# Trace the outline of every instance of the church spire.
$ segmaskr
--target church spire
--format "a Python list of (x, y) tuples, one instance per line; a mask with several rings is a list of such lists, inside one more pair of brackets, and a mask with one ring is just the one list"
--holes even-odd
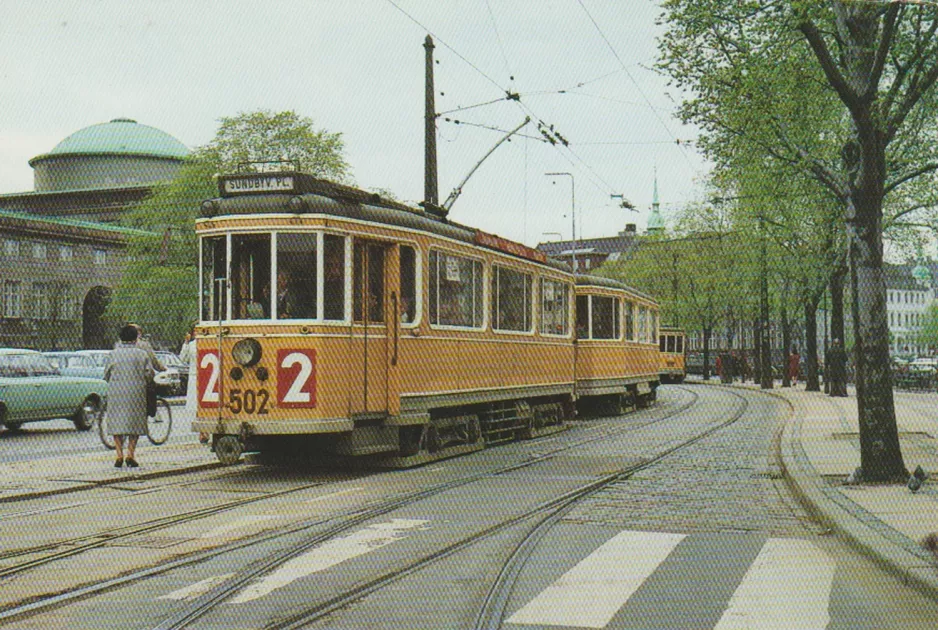
[(663, 218), (660, 213), (660, 208), (657, 177), (657, 168), (655, 165), (654, 174), (654, 182), (652, 208), (647, 223), (646, 233), (651, 234), (659, 234), (664, 232), (665, 226)]

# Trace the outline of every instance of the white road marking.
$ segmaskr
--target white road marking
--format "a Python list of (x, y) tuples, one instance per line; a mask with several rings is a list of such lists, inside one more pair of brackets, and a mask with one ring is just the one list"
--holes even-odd
[(184, 600), (193, 599), (207, 592), (216, 585), (235, 575), (234, 573), (229, 573), (208, 578), (160, 597), (157, 599), (180, 600)]
[(733, 595), (726, 610), (714, 630), (783, 630), (796, 627), (802, 630), (825, 629), (830, 621), (828, 606), (836, 565), (825, 553), (809, 542), (796, 539), (768, 539)]
[(316, 548), (287, 562), (277, 570), (247, 587), (236, 597), (229, 601), (233, 604), (245, 603), (261, 597), (296, 580), (324, 570), (350, 559), (364, 554), (392, 543), (405, 537), (408, 532), (425, 528), (430, 521), (411, 519), (392, 519), (391, 521), (370, 526), (352, 534), (348, 537), (331, 540)]
[(604, 628), (621, 607), (685, 537), (685, 535), (654, 532), (624, 531), (608, 541), (566, 573), (508, 619), (509, 624), (549, 625), (600, 628)]
[(201, 539), (219, 537), (226, 535), (230, 532), (262, 522), (269, 520), (279, 518), (274, 515), (247, 515), (238, 518), (230, 522), (212, 529), (202, 534)]
[(305, 501), (306, 504), (316, 503), (324, 500), (337, 497), (348, 494), (357, 493), (363, 489), (359, 487), (358, 487), (348, 489), (325, 495), (321, 496)]

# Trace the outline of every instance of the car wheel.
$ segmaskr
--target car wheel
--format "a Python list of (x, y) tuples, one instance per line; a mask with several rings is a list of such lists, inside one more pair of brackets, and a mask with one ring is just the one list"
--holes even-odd
[(22, 426), (23, 422), (10, 422), (3, 422), (3, 426), (4, 425), (8, 431), (15, 432), (20, 430)]
[(94, 422), (100, 412), (100, 401), (90, 396), (85, 399), (73, 418), (73, 422), (79, 431), (86, 431), (92, 428)]

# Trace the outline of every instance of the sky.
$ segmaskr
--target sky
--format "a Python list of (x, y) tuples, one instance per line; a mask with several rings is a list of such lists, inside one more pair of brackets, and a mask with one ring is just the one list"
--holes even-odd
[[(669, 222), (677, 210), (700, 196), (709, 165), (694, 149), (695, 130), (673, 117), (681, 96), (655, 68), (660, 8), (651, 0), (31, 0), (0, 0), (0, 189), (0, 194), (33, 190), (32, 157), (49, 152), (63, 139), (84, 127), (122, 117), (161, 129), (191, 148), (208, 143), (216, 134), (219, 119), (257, 110), (294, 110), (324, 130), (341, 133), (355, 186), (391, 191), (399, 200), (415, 204), (424, 198), (424, 37), (434, 37), (439, 199), (444, 201), (494, 145), (528, 116), (533, 120), (480, 164), (451, 208), (450, 219), (533, 246), (546, 240), (570, 240), (574, 214), (578, 238), (613, 236), (631, 222), (645, 229), (656, 173), (662, 213)], [(538, 121), (570, 142), (568, 147), (542, 142)], [(634, 211), (623, 209), (618, 194), (636, 206)]]

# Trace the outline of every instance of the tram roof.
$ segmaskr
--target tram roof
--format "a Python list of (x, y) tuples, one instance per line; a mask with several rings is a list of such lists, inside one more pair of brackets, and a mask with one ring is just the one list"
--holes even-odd
[(243, 173), (221, 176), (218, 181), (220, 197), (208, 200), (203, 203), (200, 215), (204, 218), (235, 215), (258, 214), (326, 214), (406, 228), (430, 233), (497, 251), (569, 272), (571, 268), (565, 263), (548, 257), (543, 252), (492, 234), (447, 220), (443, 214), (412, 207), (370, 192), (297, 172), (279, 172), (275, 173)]
[(594, 286), (624, 290), (653, 302), (657, 303), (657, 300), (651, 296), (615, 279), (599, 276), (584, 274), (576, 274), (576, 286)]

